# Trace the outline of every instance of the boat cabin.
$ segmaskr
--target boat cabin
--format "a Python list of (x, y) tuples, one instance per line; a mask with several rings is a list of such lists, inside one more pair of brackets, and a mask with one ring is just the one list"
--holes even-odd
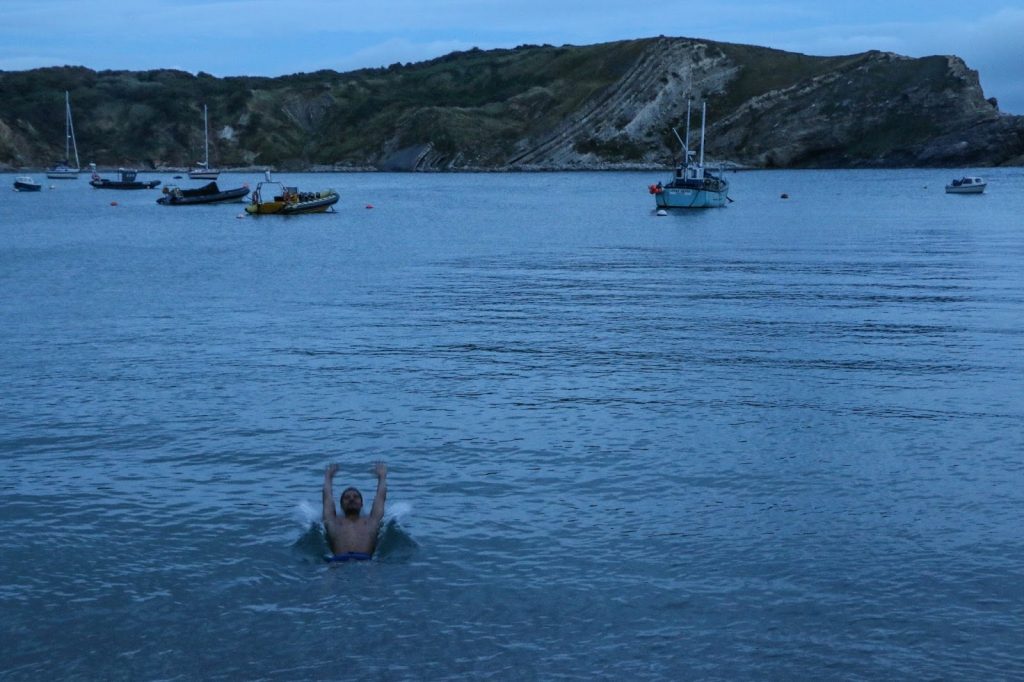
[(966, 176), (959, 179), (954, 179), (951, 184), (954, 187), (967, 187), (987, 184), (981, 177)]
[(682, 182), (689, 181), (694, 182), (701, 182), (704, 180), (705, 170), (704, 165), (693, 163), (693, 157), (695, 153), (687, 150), (686, 155), (687, 157), (685, 163), (678, 165), (675, 171), (675, 182)]

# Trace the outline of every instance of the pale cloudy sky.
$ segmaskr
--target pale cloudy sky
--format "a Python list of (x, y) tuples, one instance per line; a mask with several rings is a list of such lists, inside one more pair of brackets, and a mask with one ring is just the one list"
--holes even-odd
[(172, 68), (218, 75), (277, 75), (322, 69), (347, 70), (421, 60), (472, 47), (487, 49), (525, 44), (584, 44), (661, 35), (695, 37), (765, 46), (817, 55), (838, 55), (877, 49), (913, 56), (956, 53), (980, 73), (986, 96), (999, 98), (1001, 110), (1024, 115), (1024, 0), (992, 0), (983, 3), (945, 0), (862, 0), (855, 2), (820, 0), (719, 0), (646, 3), (628, 0), (239, 0), (0, 0), (0, 70), (19, 70), (52, 65), (82, 65), (96, 70)]

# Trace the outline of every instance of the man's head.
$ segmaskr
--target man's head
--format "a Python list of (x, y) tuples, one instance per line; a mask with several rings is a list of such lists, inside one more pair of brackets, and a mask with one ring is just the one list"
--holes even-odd
[(353, 487), (348, 487), (342, 493), (340, 499), (340, 506), (343, 514), (348, 515), (354, 514), (358, 515), (361, 511), (363, 504), (363, 499), (359, 490)]

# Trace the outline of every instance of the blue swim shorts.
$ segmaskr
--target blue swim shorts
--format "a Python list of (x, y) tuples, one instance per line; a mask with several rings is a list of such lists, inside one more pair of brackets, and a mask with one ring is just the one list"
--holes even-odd
[(345, 552), (338, 554), (326, 558), (326, 561), (331, 562), (364, 561), (370, 560), (372, 555), (361, 552)]

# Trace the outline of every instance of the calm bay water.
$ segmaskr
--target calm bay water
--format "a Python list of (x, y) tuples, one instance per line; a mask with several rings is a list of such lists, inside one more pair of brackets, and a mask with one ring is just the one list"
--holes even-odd
[[(307, 190), (333, 186), (343, 196), (335, 214), (240, 219), (241, 205), (168, 208), (154, 204), (158, 193), (93, 191), (84, 178), (33, 194), (0, 193), (0, 377), (0, 679), (592, 679), (1021, 679), (1024, 671), (1024, 170), (986, 170), (991, 190), (982, 197), (946, 196), (947, 171), (734, 173), (728, 209), (656, 217), (646, 186), (667, 174), (280, 175)], [(354, 483), (371, 499), (374, 460), (388, 460), (390, 521), (375, 562), (327, 567), (318, 522), (323, 466), (341, 462), (337, 490)], [(258, 176), (224, 174), (220, 184), (256, 183)]]

